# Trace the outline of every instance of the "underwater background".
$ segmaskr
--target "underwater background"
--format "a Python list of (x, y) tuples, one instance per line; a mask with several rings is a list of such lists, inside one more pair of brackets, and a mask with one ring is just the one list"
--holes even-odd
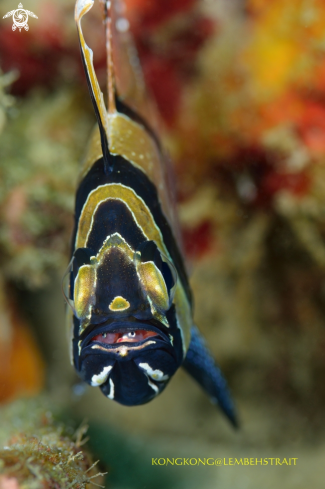
[[(179, 370), (162, 395), (147, 405), (129, 408), (107, 400), (99, 390), (81, 384), (70, 366), (61, 280), (68, 264), (78, 168), (95, 121), (81, 62), (73, 14), (75, 1), (26, 0), (23, 5), (39, 17), (29, 19), (29, 31), (12, 31), (12, 18), (1, 19), (7, 12), (17, 8), (15, 0), (0, 1), (0, 403), (0, 440), (7, 446), (18, 444), (18, 431), (26, 450), (9, 460), (5, 450), (0, 453), (0, 489), (73, 487), (73, 482), (55, 486), (49, 478), (45, 483), (35, 471), (14, 476), (21, 459), (28, 469), (36, 439), (55, 447), (62, 442), (60, 428), (52, 428), (49, 412), (71, 432), (88, 423), (88, 450), (106, 476), (105, 487), (114, 489), (185, 488), (255, 489), (259, 488), (304, 489), (307, 484), (316, 489), (323, 488), (325, 372), (325, 3), (320, 0), (163, 0), (126, 0), (127, 12), (148, 87), (162, 117), (162, 136), (174, 166), (176, 192), (185, 254), (194, 295), (196, 321), (227, 378), (239, 412), (241, 428), (236, 431), (185, 372)], [(85, 21), (85, 38), (94, 51), (96, 72), (103, 87), (106, 77), (104, 39), (98, 7)], [(222, 459), (222, 465), (152, 465), (167, 458)], [(233, 459), (274, 459), (274, 465), (230, 465)], [(282, 460), (298, 459), (289, 466)], [(61, 450), (74, 453), (69, 444)], [(77, 429), (77, 448), (82, 446)]]

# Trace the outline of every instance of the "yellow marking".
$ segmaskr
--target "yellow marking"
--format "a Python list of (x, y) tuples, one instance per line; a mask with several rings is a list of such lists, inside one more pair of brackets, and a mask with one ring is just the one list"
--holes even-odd
[(150, 295), (147, 295), (147, 297), (150, 307), (151, 312), (154, 318), (156, 319), (163, 324), (168, 328), (170, 327), (170, 326), (167, 319), (165, 315), (157, 311), (153, 304), (152, 299), (151, 301)]
[(157, 147), (156, 143), (152, 137), (142, 125), (132, 120), (127, 115), (117, 113), (108, 115), (109, 145), (111, 153), (122, 156), (138, 168), (142, 170), (156, 187), (164, 213), (172, 226), (174, 226), (175, 218), (172, 205), (172, 197), (166, 184), (166, 173), (165, 162)]
[(177, 284), (175, 294), (174, 301), (173, 301), (176, 305), (176, 313), (177, 323), (182, 335), (183, 343), (183, 350), (184, 358), (190, 343), (191, 335), (191, 328), (193, 323), (192, 314), (191, 308), (186, 296), (184, 289)]
[(103, 156), (103, 153), (101, 144), (99, 128), (97, 123), (92, 132), (88, 145), (86, 152), (85, 157), (81, 165), (80, 171), (78, 179), (78, 185), (84, 177), (88, 172), (97, 160)]
[(136, 223), (142, 231), (148, 240), (154, 240), (161, 251), (168, 255), (168, 252), (163, 242), (161, 233), (154, 220), (149, 209), (144, 202), (132, 189), (121, 184), (108, 184), (98, 187), (90, 193), (83, 207), (79, 220), (75, 247), (78, 248), (87, 246), (87, 236), (92, 223), (92, 218), (97, 205), (110, 199), (120, 199), (125, 203), (133, 215)]
[(93, 7), (94, 0), (77, 0), (75, 7), (75, 19), (77, 26), (78, 33), (81, 47), (82, 54), (90, 80), (92, 90), (100, 116), (101, 121), (108, 137), (108, 125), (107, 114), (105, 105), (103, 95), (100, 89), (94, 68), (93, 63), (93, 52), (87, 45), (84, 38), (81, 26), (81, 20), (84, 15)]
[(80, 335), (86, 330), (90, 323), (90, 316), (85, 319), (80, 321), (79, 330), (79, 335)]
[[(103, 246), (95, 257), (91, 257), (91, 264), (80, 267), (75, 283), (75, 314), (80, 320), (79, 335), (88, 327), (90, 321), (92, 308), (96, 302), (96, 298), (95, 294), (97, 275), (97, 268), (101, 265), (103, 260), (112, 249), (113, 248), (117, 248), (125, 254), (132, 263), (133, 260), (134, 252), (125, 241), (118, 233), (115, 233), (106, 239)], [(120, 301), (112, 302), (108, 309), (112, 310), (126, 310), (130, 305), (123, 297), (118, 298), (125, 302), (123, 303)]]
[(92, 262), (96, 267), (101, 264), (103, 259), (106, 255), (107, 250), (109, 252), (113, 248), (117, 248), (121, 251), (128, 257), (130, 261), (133, 261), (134, 251), (118, 233), (114, 233), (114, 234), (108, 237), (105, 241), (102, 247), (99, 251), (96, 257), (92, 257)]
[(91, 265), (84, 265), (79, 268), (78, 274), (75, 280), (74, 297), (75, 311), (78, 318), (82, 320), (88, 318), (91, 313), (91, 307), (95, 302), (96, 271)]
[(130, 303), (127, 300), (120, 296), (116, 296), (112, 301), (109, 306), (109, 309), (112, 311), (123, 311), (129, 308), (130, 307)]
[(160, 312), (169, 310), (169, 297), (165, 281), (161, 273), (152, 261), (143, 263), (139, 262), (137, 264), (137, 270), (138, 272), (145, 291), (150, 297), (152, 301), (154, 306)]
[[(157, 190), (164, 213), (173, 226), (175, 219), (173, 208), (170, 204), (171, 200), (171, 196), (165, 182), (166, 181), (164, 164), (155, 142), (145, 128), (125, 115), (116, 112), (113, 114), (108, 114), (106, 127), (108, 132), (108, 139), (109, 149), (112, 154), (121, 156), (138, 168), (143, 171), (155, 186)], [(86, 175), (93, 165), (102, 155), (100, 136), (98, 127), (96, 126), (92, 133), (85, 159), (82, 165), (79, 178), (79, 182)]]
[[(89, 229), (91, 225), (93, 213), (98, 203), (103, 202), (106, 200), (119, 198), (124, 201), (134, 216), (136, 216), (136, 223), (142, 230), (147, 239), (155, 241), (160, 251), (170, 259), (170, 256), (163, 240), (161, 233), (154, 220), (149, 209), (143, 201), (132, 189), (120, 184), (108, 184), (98, 187), (90, 193), (85, 203), (80, 216), (77, 233), (75, 247), (80, 248), (87, 246), (87, 237)], [(173, 302), (175, 303), (176, 307), (178, 323), (184, 340), (183, 345), (185, 354), (188, 348), (190, 340), (190, 331), (192, 324), (192, 318), (191, 309), (184, 290), (180, 281), (177, 281), (175, 295)]]
[(158, 188), (162, 188), (163, 180), (162, 167), (158, 150), (155, 142), (144, 127), (123, 114), (117, 113), (109, 116), (109, 131), (110, 151), (114, 154), (122, 156), (145, 172), (151, 181), (155, 183)]

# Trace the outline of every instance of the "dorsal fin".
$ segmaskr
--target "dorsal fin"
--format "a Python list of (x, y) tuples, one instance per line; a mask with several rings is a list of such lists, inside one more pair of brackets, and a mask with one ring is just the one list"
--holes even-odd
[(156, 134), (159, 132), (156, 111), (148, 94), (136, 48), (129, 27), (129, 23), (125, 6), (123, 0), (99, 0), (102, 6), (104, 15), (104, 22), (106, 29), (107, 71), (107, 75), (109, 116), (121, 111), (121, 103), (124, 108), (130, 109), (138, 118), (143, 120)]
[(151, 100), (148, 96), (140, 64), (129, 28), (129, 23), (125, 14), (125, 8), (122, 0), (99, 0), (103, 11), (103, 16), (106, 34), (107, 74), (108, 112), (106, 109), (103, 95), (101, 91), (93, 65), (93, 53), (85, 41), (81, 26), (81, 19), (94, 6), (94, 0), (76, 0), (75, 13), (75, 19), (78, 31), (83, 63), (88, 85), (99, 127), (104, 158), (109, 159), (109, 118), (118, 112), (116, 98), (132, 110), (150, 126), (157, 135), (159, 123), (157, 119), (156, 112)]
[(95, 0), (77, 0), (75, 7), (75, 19), (77, 26), (82, 58), (88, 86), (92, 101), (100, 131), (101, 143), (105, 165), (109, 171), (110, 165), (110, 155), (108, 145), (108, 134), (109, 130), (108, 125), (108, 118), (103, 95), (100, 89), (99, 85), (93, 64), (93, 52), (86, 43), (83, 34), (81, 26), (81, 19), (93, 6)]
[(157, 136), (159, 133), (159, 122), (157, 116), (157, 111), (148, 93), (136, 47), (131, 33), (129, 27), (129, 22), (127, 16), (127, 10), (123, 0), (112, 0), (111, 7), (112, 25), (111, 23), (113, 62), (115, 77), (116, 90), (119, 100), (140, 117), (153, 131)]

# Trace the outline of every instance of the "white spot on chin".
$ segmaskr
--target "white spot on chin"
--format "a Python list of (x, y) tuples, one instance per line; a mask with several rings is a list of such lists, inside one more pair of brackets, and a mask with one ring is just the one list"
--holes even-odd
[(103, 384), (107, 380), (110, 370), (111, 372), (112, 366), (106, 366), (108, 367), (104, 367), (103, 371), (97, 375), (94, 375), (91, 380), (91, 385), (94, 386), (98, 386)]
[(120, 356), (125, 357), (123, 356), (127, 356), (128, 352), (128, 348), (125, 346), (121, 346), (121, 349), (120, 347), (119, 352)]
[(157, 381), (163, 381), (168, 379), (169, 377), (168, 375), (164, 375), (164, 373), (160, 370), (158, 369), (154, 370), (150, 367), (148, 363), (141, 363), (140, 362), (139, 367), (146, 371), (147, 375), (153, 379)]
[(108, 398), (113, 400), (114, 398), (115, 391), (114, 384), (112, 380), (113, 379), (109, 379), (110, 388), (110, 392), (107, 396)]

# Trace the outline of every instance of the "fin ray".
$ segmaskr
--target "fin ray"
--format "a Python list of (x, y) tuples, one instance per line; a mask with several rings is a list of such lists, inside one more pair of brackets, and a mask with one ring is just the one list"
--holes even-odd
[(93, 6), (95, 0), (77, 0), (75, 7), (75, 19), (77, 26), (82, 57), (83, 64), (92, 101), (100, 131), (103, 154), (106, 165), (109, 167), (108, 131), (108, 118), (103, 95), (100, 89), (93, 63), (93, 52), (86, 43), (83, 34), (81, 26), (81, 19)]
[(108, 114), (112, 114), (116, 112), (115, 95), (116, 90), (115, 81), (115, 74), (113, 58), (112, 31), (113, 15), (113, 11), (112, 0), (100, 0), (103, 10), (104, 16), (104, 20), (106, 36), (106, 45), (107, 67), (107, 83), (108, 105)]

